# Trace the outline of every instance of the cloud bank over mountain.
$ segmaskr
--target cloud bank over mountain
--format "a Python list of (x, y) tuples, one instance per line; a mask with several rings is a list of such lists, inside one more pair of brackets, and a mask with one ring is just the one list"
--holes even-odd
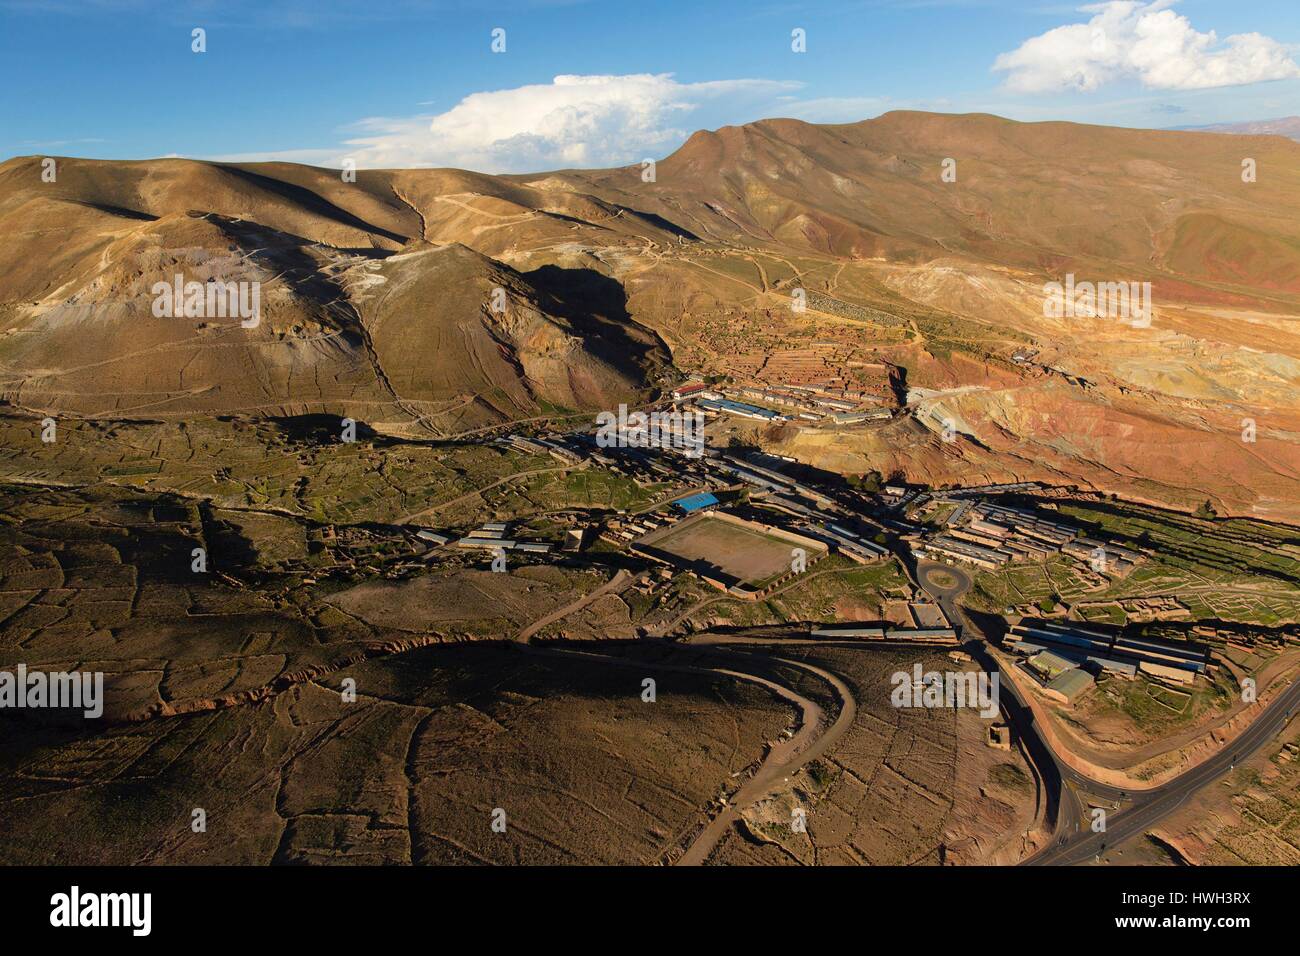
[(625, 75), (558, 75), (549, 82), (470, 94), (441, 115), (402, 118), (370, 118), (357, 125), (363, 135), (348, 140), (349, 157), (363, 168), (449, 166), (496, 172), (518, 172), (557, 167), (584, 167), (623, 164), (666, 151), (686, 137), (682, 122), (703, 105), (724, 100), (731, 109), (760, 104), (800, 87), (798, 83), (758, 79), (739, 79), (680, 84), (672, 74), (633, 74)]
[(1258, 33), (1233, 34), (1220, 41), (1215, 31), (1198, 32), (1186, 17), (1171, 10), (1175, 0), (1156, 0), (1147, 4), (1130, 0), (1114, 0), (1081, 8), (1081, 12), (1094, 14), (1087, 23), (1061, 26), (1025, 41), (1017, 50), (999, 55), (993, 70), (1007, 73), (1006, 86), (1014, 92), (1041, 93), (1068, 91), (1092, 92), (1115, 81), (1136, 80), (1149, 89), (1172, 90), (1208, 89), (1300, 77), (1300, 69), (1284, 44)]

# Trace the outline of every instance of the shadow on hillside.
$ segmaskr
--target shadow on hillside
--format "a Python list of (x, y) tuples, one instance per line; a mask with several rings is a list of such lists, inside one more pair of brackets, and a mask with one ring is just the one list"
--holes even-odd
[(141, 211), (126, 207), (105, 203), (79, 199), (71, 199), (67, 201), (115, 216), (132, 220), (152, 222), (157, 221), (160, 217)]
[(699, 237), (693, 233), (660, 215), (634, 209), (630, 207), (620, 205), (618, 208), (641, 219), (658, 228), (671, 234), (690, 241), (700, 241)]
[(237, 166), (217, 164), (219, 169), (262, 189), (276, 194), (302, 207), (337, 223), (380, 236), (401, 244), (406, 243), (410, 238), (376, 226), (341, 208), (309, 189)]
[(657, 334), (635, 322), (627, 310), (627, 293), (620, 282), (594, 269), (568, 269), (553, 265), (547, 265), (522, 275), (532, 286), (551, 300), (545, 305), (548, 310), (567, 319), (584, 338), (590, 352), (615, 367), (626, 369), (630, 363), (644, 372), (650, 367), (667, 364), (669, 351)]
[[(343, 417), (324, 413), (311, 413), (297, 416), (277, 417), (269, 419), (276, 429), (295, 443), (318, 445), (331, 445), (340, 443), (344, 432)], [(355, 441), (385, 447), (402, 444), (400, 440), (379, 433), (362, 421), (355, 420)]]

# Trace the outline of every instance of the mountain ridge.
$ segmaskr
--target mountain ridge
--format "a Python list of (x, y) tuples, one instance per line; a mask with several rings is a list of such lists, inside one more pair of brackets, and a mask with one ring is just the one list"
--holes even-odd
[[(1204, 489), (1228, 512), (1300, 519), (1300, 414), (1294, 404), (1300, 369), (1300, 144), (1276, 136), (1248, 139), (1258, 178), (1244, 180), (1242, 137), (897, 111), (861, 123), (820, 125), (784, 118), (696, 133), (645, 176), (642, 166), (497, 175), (450, 169), (364, 170), (345, 183), (339, 172), (287, 163), (231, 164), (191, 160), (57, 161), (58, 181), (41, 183), (39, 158), (14, 158), (0, 165), (0, 307), (0, 397), (22, 408), (104, 416), (320, 412), (348, 414), (398, 434), (450, 436), (545, 414), (590, 412), (649, 397), (681, 371), (735, 376), (746, 363), (834, 339), (859, 369), (882, 363), (905, 372), (908, 383), (951, 398), (927, 399), (878, 431), (785, 430), (761, 441), (837, 471), (897, 470), (936, 485), (973, 473), (1069, 481), (1186, 506)], [(264, 283), (265, 323), (255, 330), (147, 318), (148, 284), (175, 272)], [(1145, 330), (1111, 320), (1054, 318), (1044, 313), (1044, 288), (1071, 275), (1092, 282), (1150, 283), (1157, 319)], [(946, 447), (928, 426), (928, 410), (959, 417), (981, 438)], [(797, 289), (816, 305), (806, 318), (790, 313)], [(1202, 461), (1215, 459), (1222, 474), (1189, 479)], [(1259, 423), (1257, 442), (1240, 441), (1244, 418)], [(488, 305), (496, 288), (505, 291), (507, 316)]]

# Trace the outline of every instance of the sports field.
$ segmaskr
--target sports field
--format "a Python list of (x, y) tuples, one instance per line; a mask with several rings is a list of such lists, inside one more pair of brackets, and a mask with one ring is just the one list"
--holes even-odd
[[(796, 544), (766, 532), (756, 525), (742, 525), (708, 514), (690, 518), (646, 536), (637, 544), (690, 564), (702, 562), (717, 568), (727, 576), (756, 588), (789, 570)], [(813, 556), (810, 549), (806, 548), (810, 561)]]

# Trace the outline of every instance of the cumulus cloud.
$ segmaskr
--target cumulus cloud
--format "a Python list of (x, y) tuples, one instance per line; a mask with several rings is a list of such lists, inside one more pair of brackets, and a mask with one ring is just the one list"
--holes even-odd
[(490, 172), (524, 172), (560, 167), (608, 166), (636, 162), (677, 144), (686, 136), (687, 115), (712, 101), (724, 102), (728, 111), (755, 106), (798, 87), (797, 83), (750, 79), (679, 84), (671, 74), (635, 74), (627, 75), (559, 75), (549, 83), (471, 94), (444, 113), (432, 116), (366, 119), (352, 128), (357, 134), (337, 158), (351, 158), (361, 167), (455, 166)]
[(1196, 90), (1300, 77), (1300, 69), (1284, 45), (1259, 33), (1234, 34), (1220, 41), (1215, 32), (1198, 32), (1187, 18), (1170, 9), (1177, 0), (1112, 0), (1079, 9), (1094, 16), (1086, 23), (1061, 26), (1024, 42), (1017, 50), (999, 55), (993, 68), (1007, 73), (1006, 86), (1015, 91), (1032, 93), (1067, 90), (1090, 92), (1113, 80), (1136, 79), (1149, 89)]

